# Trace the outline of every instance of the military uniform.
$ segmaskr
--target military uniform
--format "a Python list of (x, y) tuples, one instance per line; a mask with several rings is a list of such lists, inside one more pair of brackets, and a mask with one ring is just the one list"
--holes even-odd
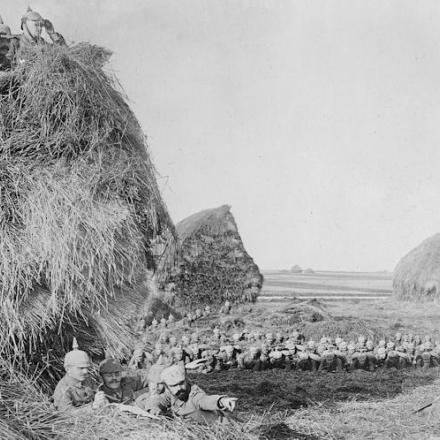
[(116, 390), (109, 388), (104, 385), (102, 386), (102, 390), (110, 402), (123, 403), (130, 404), (138, 397), (148, 391), (148, 382), (146, 376), (144, 379), (138, 376), (127, 376), (122, 378), (120, 388)]
[(55, 408), (61, 411), (68, 411), (83, 406), (92, 402), (94, 398), (95, 391), (94, 388), (89, 380), (83, 383), (80, 383), (66, 374), (59, 382), (56, 387), (53, 395)]
[(190, 419), (197, 422), (207, 424), (212, 424), (223, 420), (224, 415), (220, 410), (219, 401), (224, 395), (207, 395), (201, 388), (196, 385), (191, 385), (191, 389), (187, 401), (180, 400), (174, 396), (167, 390), (161, 394), (144, 400), (138, 399), (138, 405), (147, 411), (155, 409), (163, 413), (169, 411), (175, 416), (181, 417), (185, 419)]

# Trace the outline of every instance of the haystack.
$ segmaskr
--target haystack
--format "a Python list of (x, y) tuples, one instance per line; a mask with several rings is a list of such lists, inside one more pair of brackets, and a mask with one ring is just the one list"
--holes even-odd
[(0, 269), (0, 355), (23, 362), (23, 355), (38, 365), (69, 349), (73, 335), (77, 335), (81, 348), (98, 353), (105, 349), (116, 355), (130, 348), (131, 333), (126, 319), (135, 313), (145, 299), (138, 288), (148, 277), (147, 269), (152, 263), (151, 241), (166, 231), (173, 231), (173, 226), (158, 189), (155, 170), (149, 157), (145, 136), (114, 79), (103, 70), (111, 54), (107, 50), (88, 44), (79, 44), (71, 47), (47, 46), (31, 46), (21, 56), (25, 61), (11, 72), (0, 77)]
[(224, 205), (217, 208), (205, 210), (190, 216), (176, 225), (178, 242), (171, 268), (168, 264), (168, 270), (163, 271), (166, 276), (163, 283), (169, 290), (173, 290), (178, 304), (182, 304), (186, 306), (206, 304), (213, 305), (220, 305), (226, 300), (235, 303), (251, 302), (255, 301), (262, 287), (263, 278), (257, 266), (245, 249), (229, 205)]
[(416, 300), (440, 298), (440, 233), (428, 238), (402, 258), (397, 265), (394, 272), (393, 287), (393, 293), (400, 299)]
[(303, 271), (303, 269), (298, 265), (294, 265), (290, 270), (291, 273), (302, 273)]

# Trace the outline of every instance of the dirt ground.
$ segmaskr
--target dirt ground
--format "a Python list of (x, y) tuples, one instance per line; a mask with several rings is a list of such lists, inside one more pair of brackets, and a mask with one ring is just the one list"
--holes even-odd
[[(425, 418), (426, 413), (414, 414), (414, 410), (440, 395), (440, 369), (433, 368), (426, 371), (410, 369), (406, 370), (385, 369), (372, 372), (357, 371), (349, 373), (321, 373), (273, 370), (260, 372), (234, 371), (195, 375), (191, 378), (210, 393), (226, 394), (238, 397), (238, 417), (246, 421), (259, 416), (265, 423), (260, 423), (257, 438), (262, 439), (306, 439), (310, 440), (331, 439), (428, 439), (440, 429), (438, 418)], [(429, 334), (440, 341), (440, 305), (436, 303), (416, 304), (396, 301), (389, 298), (381, 301), (359, 301), (353, 300), (335, 301), (320, 304), (331, 317), (331, 321), (311, 322), (300, 322), (283, 325), (280, 310), (286, 310), (287, 303), (268, 302), (244, 307), (231, 316), (198, 324), (203, 328), (220, 322), (236, 329), (255, 326), (261, 330), (275, 331), (278, 326), (285, 330), (296, 327), (304, 329), (311, 334), (319, 334), (323, 331), (336, 332), (348, 330), (353, 338), (358, 331), (369, 333), (376, 338), (393, 335), (397, 332), (419, 334)]]

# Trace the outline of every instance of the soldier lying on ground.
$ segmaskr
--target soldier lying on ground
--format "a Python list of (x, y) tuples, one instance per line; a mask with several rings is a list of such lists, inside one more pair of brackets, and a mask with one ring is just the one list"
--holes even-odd
[(190, 419), (201, 423), (210, 424), (217, 422), (223, 422), (225, 419), (225, 411), (234, 411), (237, 399), (222, 395), (208, 395), (200, 388), (196, 385), (189, 384), (184, 366), (174, 365), (164, 369), (160, 375), (161, 381), (165, 387), (165, 391), (155, 396), (142, 396), (136, 401), (139, 407), (150, 412), (155, 415), (166, 414), (168, 410), (174, 415), (186, 419)]

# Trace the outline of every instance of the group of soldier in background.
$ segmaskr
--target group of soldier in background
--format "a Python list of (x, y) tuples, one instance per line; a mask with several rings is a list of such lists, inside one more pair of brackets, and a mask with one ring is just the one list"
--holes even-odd
[[(146, 370), (156, 363), (184, 363), (200, 361), (198, 371), (204, 373), (227, 370), (236, 368), (257, 371), (278, 368), (289, 370), (338, 372), (360, 369), (372, 372), (378, 368), (426, 368), (438, 366), (440, 362), (440, 342), (434, 343), (430, 334), (423, 337), (417, 335), (396, 333), (394, 338), (375, 340), (359, 335), (357, 340), (346, 340), (341, 336), (334, 338), (323, 336), (318, 341), (308, 340), (297, 330), (263, 334), (260, 330), (250, 331), (246, 329), (237, 332), (229, 331), (221, 331), (219, 327), (211, 328), (197, 329), (197, 320), (205, 318), (204, 321), (209, 322), (211, 310), (208, 305), (204, 310), (200, 309), (186, 315), (178, 332), (173, 330), (176, 320), (171, 313), (167, 319), (163, 317), (159, 320), (154, 319), (149, 327), (143, 330), (142, 325), (138, 328), (139, 334), (144, 334), (145, 338), (134, 351), (130, 366), (138, 366)], [(231, 308), (228, 302), (222, 313), (228, 314)], [(147, 345), (155, 347), (147, 351)], [(151, 335), (156, 335), (156, 339), (152, 340)]]

